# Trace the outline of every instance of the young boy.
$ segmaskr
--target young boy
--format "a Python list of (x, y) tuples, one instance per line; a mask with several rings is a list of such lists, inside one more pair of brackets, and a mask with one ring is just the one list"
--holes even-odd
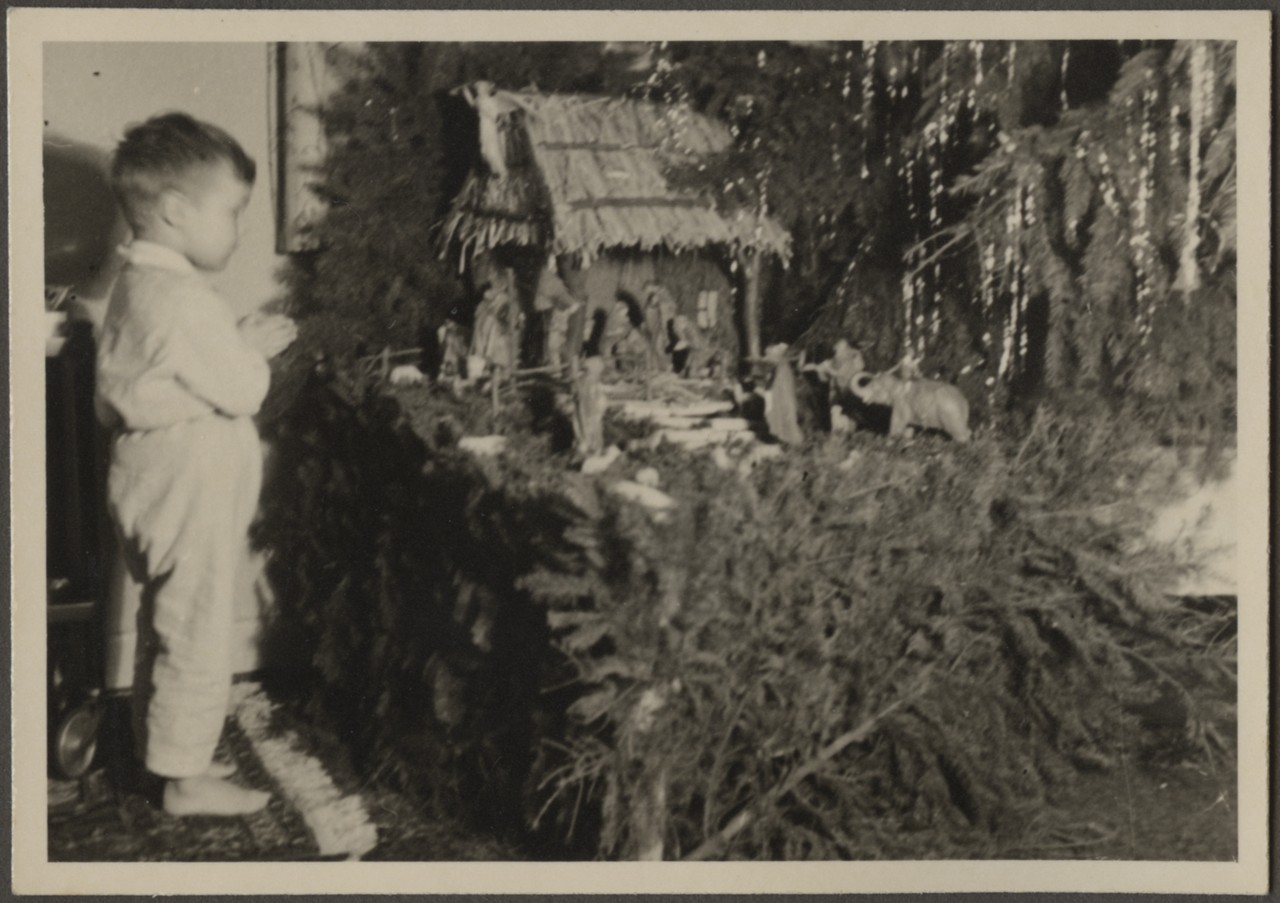
[(258, 501), (263, 455), (253, 421), (269, 385), (268, 359), (289, 346), (297, 331), (288, 317), (255, 315), (237, 324), (231, 308), (204, 276), (222, 270), (239, 242), (239, 219), (250, 197), (256, 166), (234, 139), (220, 129), (176, 112), (156, 117), (128, 131), (115, 156), (111, 181), (135, 240), (122, 250), (127, 260), (109, 304), (97, 353), (98, 410), (114, 429), (108, 485), (109, 504), (132, 576), (144, 587), (139, 622), (139, 654), (134, 707), (146, 769), (164, 780), (163, 808), (171, 814), (243, 815), (265, 807), (270, 795), (228, 782), (233, 767), (212, 762), (229, 701), (235, 567)]

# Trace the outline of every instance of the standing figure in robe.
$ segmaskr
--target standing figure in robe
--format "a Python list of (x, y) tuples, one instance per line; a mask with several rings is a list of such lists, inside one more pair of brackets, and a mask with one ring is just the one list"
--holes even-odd
[(470, 355), (483, 361), (485, 367), (509, 373), (513, 371), (515, 363), (516, 313), (511, 270), (503, 267), (486, 288), (476, 309), (474, 327)]
[(571, 298), (562, 298), (556, 300), (550, 312), (548, 321), (545, 363), (557, 372), (561, 371), (566, 365), (572, 366), (577, 357), (577, 353), (570, 345), (569, 337), (574, 316), (582, 307), (581, 303)]
[(600, 454), (604, 449), (603, 430), (603, 420), (605, 400), (601, 379), (604, 367), (604, 360), (596, 355), (586, 359), (580, 372), (573, 379), (574, 418), (573, 423), (577, 450), (585, 457)]
[(655, 282), (649, 282), (642, 288), (644, 331), (649, 347), (647, 356), (649, 369), (653, 372), (670, 372), (672, 363), (671, 357), (668, 352), (669, 338), (669, 325), (675, 315), (676, 305), (670, 293), (666, 288)]
[(802, 443), (804, 438), (798, 423), (798, 408), (795, 373), (787, 356), (788, 346), (784, 343), (778, 343), (767, 347), (764, 359), (775, 367), (773, 377), (766, 395), (766, 422), (772, 435), (782, 443), (794, 445)]
[(449, 319), (436, 331), (441, 354), (441, 361), (438, 376), (441, 381), (448, 381), (460, 378), (465, 372), (466, 359), (468, 346), (465, 328), (453, 319)]
[(573, 295), (553, 268), (547, 268), (541, 273), (534, 299), (534, 310), (544, 318), (543, 341), (543, 363), (558, 372), (577, 355), (579, 349), (568, 347), (572, 316), (583, 306)]

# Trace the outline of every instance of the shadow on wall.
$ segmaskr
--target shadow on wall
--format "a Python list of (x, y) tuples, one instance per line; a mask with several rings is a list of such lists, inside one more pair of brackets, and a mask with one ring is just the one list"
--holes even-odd
[(48, 133), (43, 142), (44, 179), (45, 281), (48, 286), (73, 286), (78, 295), (85, 298), (101, 298), (108, 292), (117, 270), (114, 248), (128, 238), (128, 230), (120, 214), (108, 182), (110, 153), (99, 147)]

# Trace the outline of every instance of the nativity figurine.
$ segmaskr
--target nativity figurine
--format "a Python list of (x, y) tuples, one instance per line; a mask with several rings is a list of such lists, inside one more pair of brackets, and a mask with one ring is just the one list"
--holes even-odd
[(437, 338), (440, 351), (440, 362), (437, 378), (443, 382), (453, 382), (461, 379), (465, 376), (468, 347), (466, 328), (451, 318), (437, 329)]
[(604, 449), (603, 430), (603, 419), (606, 401), (601, 380), (604, 368), (604, 360), (598, 356), (592, 356), (585, 360), (581, 369), (572, 382), (574, 412), (573, 423), (577, 451), (586, 458), (600, 454)]
[(516, 342), (517, 314), (510, 270), (505, 270), (485, 288), (475, 313), (475, 323), (470, 352), (472, 358), (483, 362), (485, 368), (509, 374), (514, 370)]
[(784, 343), (778, 343), (767, 347), (764, 360), (773, 365), (773, 377), (765, 397), (765, 419), (771, 434), (783, 444), (794, 445), (802, 443), (804, 438), (799, 426), (796, 381), (795, 373), (787, 356), (788, 346)]
[(671, 293), (663, 286), (655, 282), (649, 282), (642, 288), (644, 334), (648, 343), (647, 364), (650, 372), (669, 372), (673, 363), (668, 349), (670, 345), (670, 323), (675, 315), (676, 305)]

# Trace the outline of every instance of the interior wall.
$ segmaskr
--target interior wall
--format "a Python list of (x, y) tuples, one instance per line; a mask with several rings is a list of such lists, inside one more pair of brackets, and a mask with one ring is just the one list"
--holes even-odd
[(268, 43), (48, 43), (44, 45), (44, 89), (46, 256), (55, 258), (48, 278), (71, 277), (82, 297), (102, 297), (109, 292), (111, 264), (101, 259), (127, 234), (112, 213), (109, 194), (105, 190), (105, 165), (127, 127), (160, 112), (183, 111), (227, 129), (258, 163), (257, 185), (244, 218), (245, 231), (239, 249), (214, 283), (237, 310), (246, 313), (280, 294), (276, 273), (283, 259), (275, 251), (275, 216), (273, 211), (269, 109), (272, 86), (268, 66)]

